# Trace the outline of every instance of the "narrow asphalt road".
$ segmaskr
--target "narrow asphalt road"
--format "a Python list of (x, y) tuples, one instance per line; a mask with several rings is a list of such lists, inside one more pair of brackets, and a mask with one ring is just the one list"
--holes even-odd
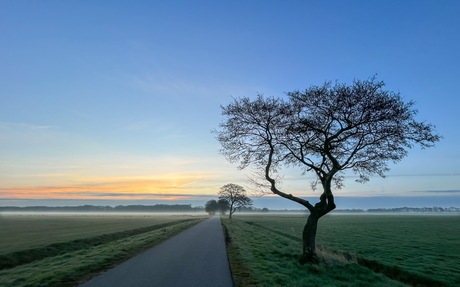
[(230, 270), (227, 257), (223, 232), (219, 217), (213, 217), (202, 222), (145, 252), (128, 260), (120, 265), (79, 286), (82, 287), (147, 287), (159, 286), (163, 287), (178, 286), (184, 287), (191, 286), (198, 286), (202, 287), (211, 286), (233, 286)]

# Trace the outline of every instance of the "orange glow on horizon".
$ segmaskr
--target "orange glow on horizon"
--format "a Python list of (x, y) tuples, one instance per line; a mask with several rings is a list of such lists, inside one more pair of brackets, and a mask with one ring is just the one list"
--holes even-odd
[(146, 177), (98, 177), (88, 178), (80, 184), (64, 185), (42, 186), (6, 187), (0, 188), (0, 198), (16, 198), (41, 199), (45, 198), (58, 199), (121, 199), (126, 200), (130, 199), (161, 200), (174, 200), (187, 199), (199, 194), (216, 194), (217, 189), (213, 188), (207, 189), (200, 188), (195, 185), (207, 177), (206, 176), (169, 174), (165, 175)]

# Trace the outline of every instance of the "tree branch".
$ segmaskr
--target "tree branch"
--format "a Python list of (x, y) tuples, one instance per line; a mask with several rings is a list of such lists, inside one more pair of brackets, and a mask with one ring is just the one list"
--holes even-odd
[(270, 176), (270, 170), (272, 165), (274, 152), (274, 148), (273, 144), (271, 140), (269, 140), (268, 143), (270, 147), (270, 151), (268, 157), (267, 163), (265, 169), (265, 176), (266, 180), (270, 182), (271, 188), (271, 190), (273, 193), (282, 197), (298, 203), (306, 207), (311, 211), (309, 212), (314, 212), (314, 207), (309, 202), (309, 201), (296, 197), (291, 194), (287, 194), (283, 192), (276, 188), (276, 181), (272, 178)]

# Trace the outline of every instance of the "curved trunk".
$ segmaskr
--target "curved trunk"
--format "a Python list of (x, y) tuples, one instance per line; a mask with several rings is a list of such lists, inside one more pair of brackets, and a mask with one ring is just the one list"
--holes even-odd
[(301, 261), (299, 262), (303, 264), (309, 262), (315, 263), (319, 263), (319, 261), (316, 252), (316, 236), (318, 221), (321, 217), (333, 210), (336, 206), (334, 202), (334, 198), (330, 190), (330, 186), (325, 185), (325, 192), (321, 195), (320, 200), (314, 207), (309, 207), (310, 213), (308, 217), (307, 222), (304, 228), (302, 236), (303, 242), (303, 251)]
[(334, 202), (334, 197), (332, 193), (331, 186), (332, 178), (336, 172), (340, 171), (340, 165), (338, 168), (335, 164), (333, 169), (327, 174), (323, 174), (321, 169), (310, 166), (310, 168), (314, 169), (321, 180), (324, 191), (320, 198), (320, 202), (319, 202), (313, 206), (310, 202), (302, 198), (285, 193), (277, 189), (275, 180), (270, 175), (270, 171), (272, 164), (275, 147), (272, 142), (272, 138), (270, 136), (268, 143), (270, 150), (268, 157), (268, 161), (265, 167), (265, 179), (270, 182), (271, 190), (274, 194), (298, 203), (306, 207), (310, 212), (308, 219), (303, 231), (303, 247), (302, 258), (300, 259), (300, 263), (304, 264), (308, 262), (318, 263), (319, 261), (316, 252), (316, 242), (315, 244), (317, 227), (319, 218), (333, 210), (336, 206)]
[(315, 213), (311, 213), (308, 218), (302, 234), (303, 244), (303, 251), (301, 261), (301, 263), (311, 262), (318, 263), (318, 258), (316, 254), (316, 238), (317, 226), (319, 218)]

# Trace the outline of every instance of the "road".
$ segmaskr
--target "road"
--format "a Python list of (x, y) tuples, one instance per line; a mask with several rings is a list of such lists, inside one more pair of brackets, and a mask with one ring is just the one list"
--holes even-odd
[(225, 287), (233, 285), (227, 257), (223, 232), (219, 217), (215, 216), (202, 222), (141, 254), (130, 259), (116, 267), (79, 286), (83, 287), (150, 287), (155, 286), (168, 287), (179, 286), (183, 287), (192, 286), (220, 286)]

